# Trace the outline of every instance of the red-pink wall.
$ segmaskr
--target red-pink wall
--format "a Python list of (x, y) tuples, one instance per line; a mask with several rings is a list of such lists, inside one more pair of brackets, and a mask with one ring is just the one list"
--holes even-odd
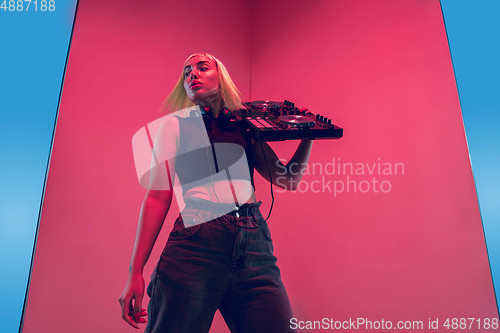
[[(495, 301), (450, 56), (439, 1), (326, 1), (294, 2), (281, 0), (165, 2), (107, 1), (80, 1), (59, 115), (23, 332), (118, 332), (135, 331), (121, 320), (118, 299), (126, 280), (139, 210), (145, 191), (138, 184), (132, 157), (131, 138), (138, 129), (160, 116), (158, 108), (178, 77), (184, 59), (194, 51), (212, 52), (224, 62), (246, 99), (286, 99), (330, 117), (346, 131), (343, 139), (314, 142), (310, 162), (318, 167), (303, 179), (303, 185), (296, 193), (275, 193), (276, 201), (269, 221), (278, 260), (296, 317), (301, 320), (364, 318), (372, 320), (424, 320), (450, 317), (496, 317)], [(348, 175), (352, 185), (376, 179), (390, 185), (389, 193), (334, 192), (334, 182), (346, 185)], [(376, 166), (373, 175), (326, 174), (331, 161)], [(178, 211), (174, 204), (144, 273), (147, 282)], [(266, 217), (270, 204), (269, 184), (256, 176), (257, 199), (264, 201), (262, 212)], [(288, 160), (298, 142), (272, 143), (279, 156)], [(405, 174), (387, 175), (377, 171), (377, 165), (403, 165)], [(211, 331), (229, 332), (218, 315)], [(318, 182), (331, 183), (322, 190)]]
[[(428, 318), (465, 317), (498, 317), (454, 76), (439, 1), (333, 1), (287, 2), (286, 6), (279, 0), (255, 1), (252, 37), (252, 98), (288, 99), (329, 117), (344, 129), (344, 137), (337, 141), (315, 141), (309, 163), (329, 163), (335, 161), (357, 163), (404, 163), (404, 175), (358, 175), (350, 176), (349, 181), (389, 180), (392, 189), (387, 193), (345, 193), (315, 193), (310, 189), (301, 193), (284, 193), (277, 196), (270, 223), (280, 264), (296, 317), (308, 320), (333, 316), (337, 318), (360, 317), (391, 320), (423, 320), (427, 324)], [(286, 142), (273, 145), (279, 156), (289, 158), (297, 144)], [(311, 186), (315, 180), (321, 181), (323, 175), (317, 170), (314, 175), (305, 175), (303, 181)], [(325, 175), (326, 180), (347, 182), (349, 174), (331, 176)], [(269, 196), (265, 184), (258, 182), (260, 201)]]

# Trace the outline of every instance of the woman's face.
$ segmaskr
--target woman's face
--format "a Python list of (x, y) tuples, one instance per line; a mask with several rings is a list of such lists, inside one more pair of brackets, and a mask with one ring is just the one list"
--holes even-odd
[(211, 59), (204, 56), (195, 56), (186, 63), (184, 70), (184, 87), (188, 97), (191, 101), (195, 103), (208, 100), (219, 95), (219, 88), (218, 73), (216, 65)]

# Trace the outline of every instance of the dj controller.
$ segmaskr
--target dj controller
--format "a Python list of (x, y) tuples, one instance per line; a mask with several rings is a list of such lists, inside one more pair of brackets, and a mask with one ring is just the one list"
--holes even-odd
[(251, 132), (252, 137), (257, 141), (274, 141), (293, 140), (306, 138), (315, 139), (337, 139), (343, 137), (343, 129), (333, 124), (331, 119), (318, 114), (314, 114), (306, 108), (301, 108), (295, 107), (294, 103), (286, 100), (284, 102), (266, 101), (258, 101), (248, 102), (244, 103), (244, 108), (233, 112), (242, 127)]

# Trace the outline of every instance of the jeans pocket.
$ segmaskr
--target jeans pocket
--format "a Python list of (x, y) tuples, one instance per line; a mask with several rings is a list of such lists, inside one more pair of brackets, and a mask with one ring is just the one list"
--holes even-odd
[[(172, 231), (171, 231), (168, 239), (171, 241), (189, 240), (192, 239), (198, 235), (202, 228), (204, 224), (200, 217), (194, 216), (184, 216), (182, 217), (178, 217), (174, 224)], [(186, 219), (186, 223), (184, 223), (183, 218)]]

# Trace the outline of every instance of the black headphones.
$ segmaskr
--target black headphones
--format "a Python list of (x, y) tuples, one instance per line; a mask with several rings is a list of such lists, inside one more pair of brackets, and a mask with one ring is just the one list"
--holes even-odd
[(224, 108), (220, 111), (218, 116), (216, 119), (213, 118), (213, 114), (209, 106), (200, 106), (200, 108), (205, 125), (208, 128), (213, 121), (216, 120), (217, 122), (217, 126), (219, 129), (228, 130), (234, 129), (234, 125), (232, 121), (235, 117), (232, 111), (226, 108)]

